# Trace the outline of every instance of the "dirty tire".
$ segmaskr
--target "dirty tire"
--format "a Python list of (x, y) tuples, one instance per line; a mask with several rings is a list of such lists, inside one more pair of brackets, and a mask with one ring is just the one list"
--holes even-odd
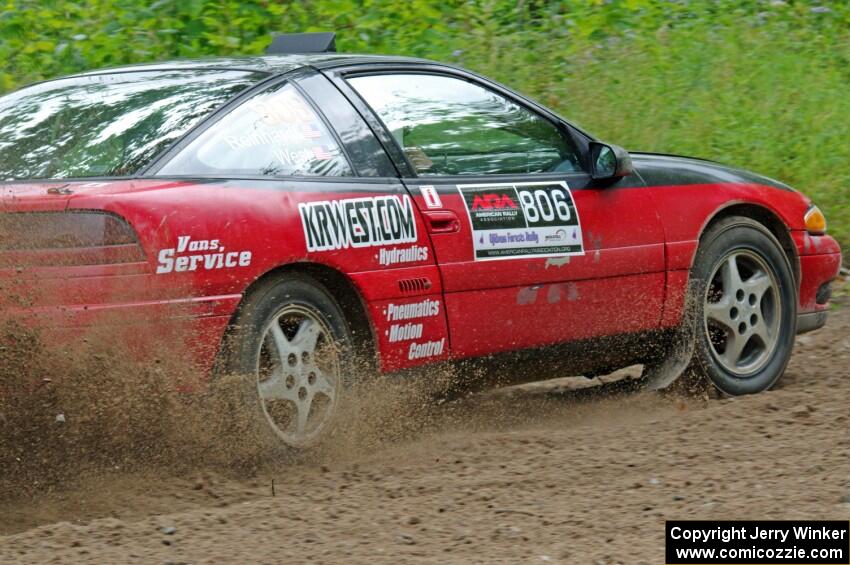
[(710, 228), (702, 238), (691, 273), (688, 321), (692, 326), (696, 342), (691, 369), (698, 375), (709, 379), (720, 392), (729, 395), (751, 394), (770, 389), (784, 373), (791, 354), (795, 336), (797, 309), (796, 282), (788, 259), (776, 238), (761, 224), (746, 217), (731, 217), (722, 220)]
[(225, 372), (246, 375), (245, 400), (254, 404), (261, 427), (272, 442), (286, 450), (301, 450), (317, 446), (333, 431), (353, 373), (352, 348), (352, 331), (335, 299), (318, 281), (304, 275), (291, 274), (262, 283), (251, 292), (241, 307), (228, 340)]

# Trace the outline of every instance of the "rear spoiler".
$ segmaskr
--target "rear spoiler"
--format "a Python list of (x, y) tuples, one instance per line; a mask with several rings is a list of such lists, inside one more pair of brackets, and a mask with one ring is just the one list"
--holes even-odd
[(272, 42), (265, 52), (269, 55), (336, 52), (335, 37), (335, 33), (331, 32), (315, 32), (311, 33), (304, 33), (282, 34), (275, 36)]

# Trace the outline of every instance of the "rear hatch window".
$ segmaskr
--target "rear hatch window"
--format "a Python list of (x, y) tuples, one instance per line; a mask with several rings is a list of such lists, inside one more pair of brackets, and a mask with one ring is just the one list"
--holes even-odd
[(0, 180), (86, 178), (134, 175), (181, 136), (232, 97), (266, 77), (264, 73), (203, 69), (161, 70), (121, 72), (56, 80), (32, 86), (0, 98)]

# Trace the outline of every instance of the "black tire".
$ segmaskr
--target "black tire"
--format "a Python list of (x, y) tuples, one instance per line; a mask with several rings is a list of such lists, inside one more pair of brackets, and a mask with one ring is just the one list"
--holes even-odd
[[(246, 400), (257, 405), (257, 417), (272, 439), (289, 449), (305, 449), (318, 445), (333, 432), (354, 371), (352, 330), (336, 300), (319, 282), (305, 275), (291, 273), (259, 284), (244, 300), (229, 333), (225, 348), (223, 373), (246, 375)], [(273, 323), (285, 333), (296, 332), (287, 343), (293, 345), (304, 322), (295, 327), (295, 318), (282, 319), (281, 315), (291, 316), (296, 313), (313, 322), (320, 332), (314, 352), (322, 348), (323, 355), (334, 357), (335, 375), (335, 392), (329, 406), (332, 412), (315, 435), (299, 440), (286, 434), (272, 414), (271, 403), (290, 403), (297, 406), (298, 399), (263, 399), (260, 385), (270, 382), (279, 367), (282, 380), (293, 378), (291, 387), (289, 382), (278, 383), (297, 396), (317, 383), (315, 373), (311, 372), (309, 362), (324, 380), (326, 371), (318, 371), (318, 361), (303, 356), (304, 350), (299, 354), (289, 353), (290, 362), (284, 361), (282, 353), (275, 361), (275, 351), (268, 341), (277, 343), (271, 334)], [(322, 391), (309, 391), (308, 416), (313, 413), (313, 399), (322, 397)]]
[[(784, 373), (792, 351), (795, 335), (797, 312), (797, 294), (795, 278), (789, 261), (777, 239), (764, 225), (745, 217), (729, 217), (719, 221), (704, 234), (697, 252), (691, 274), (686, 324), (691, 324), (695, 341), (692, 368), (695, 373), (710, 380), (718, 390), (727, 395), (740, 395), (757, 393), (773, 387)], [(761, 295), (754, 288), (767, 287)]]

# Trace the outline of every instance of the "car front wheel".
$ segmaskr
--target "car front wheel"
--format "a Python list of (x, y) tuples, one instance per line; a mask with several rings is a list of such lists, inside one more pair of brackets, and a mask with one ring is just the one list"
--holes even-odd
[(796, 283), (790, 264), (778, 241), (763, 225), (748, 218), (733, 217), (722, 220), (710, 228), (703, 238), (692, 269), (690, 323), (694, 329), (695, 348), (693, 366), (697, 373), (708, 378), (723, 393), (733, 395), (757, 393), (773, 386), (785, 371), (794, 343), (796, 312)]

